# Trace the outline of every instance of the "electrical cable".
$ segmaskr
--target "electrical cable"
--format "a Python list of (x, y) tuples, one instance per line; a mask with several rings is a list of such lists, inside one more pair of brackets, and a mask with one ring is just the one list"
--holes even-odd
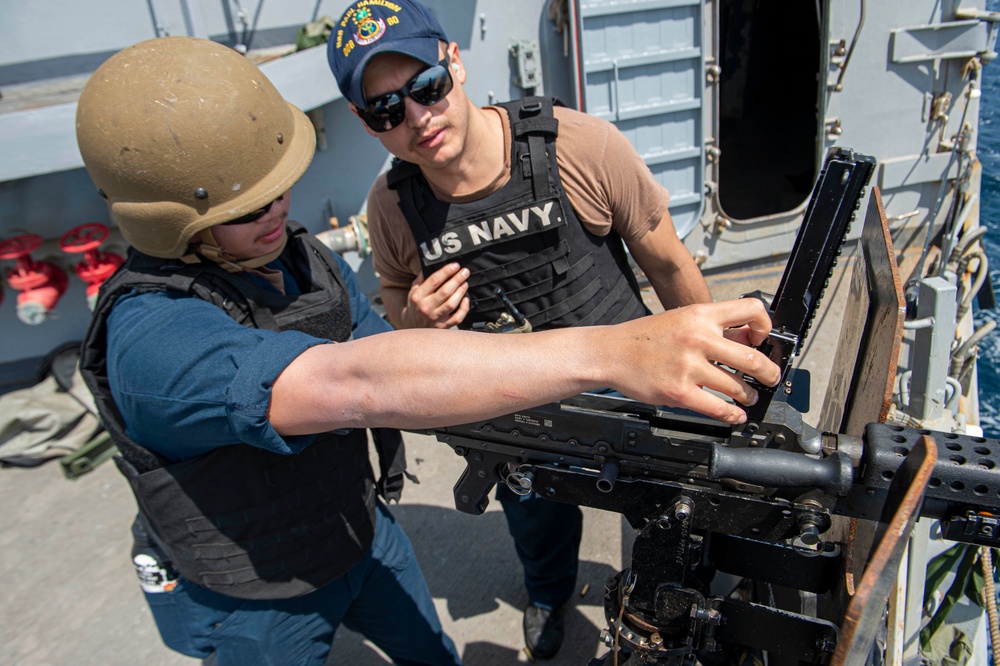
[(991, 650), (994, 664), (1000, 664), (1000, 621), (998, 617), (991, 549), (985, 546), (980, 546), (980, 561), (982, 568), (985, 582), (984, 591), (985, 601), (989, 624)]
[(961, 320), (971, 307), (972, 299), (976, 297), (989, 275), (988, 264), (988, 259), (984, 251), (980, 249), (972, 249), (963, 254), (958, 266), (957, 274), (962, 276), (968, 269), (969, 264), (975, 260), (979, 262), (976, 271), (975, 276), (969, 289), (962, 295), (957, 312), (957, 320)]
[(950, 376), (959, 376), (967, 359), (974, 357), (975, 353), (974, 348), (982, 339), (996, 328), (997, 322), (993, 320), (989, 320), (978, 329), (952, 354), (951, 361)]

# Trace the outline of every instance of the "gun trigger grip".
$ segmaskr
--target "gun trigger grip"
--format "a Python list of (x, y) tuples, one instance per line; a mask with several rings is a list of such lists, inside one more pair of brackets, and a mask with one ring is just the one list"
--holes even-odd
[(489, 504), (488, 494), (496, 484), (498, 480), (497, 471), (500, 465), (507, 463), (518, 463), (519, 459), (515, 457), (481, 450), (463, 448), (466, 467), (454, 486), (454, 495), (457, 509), (461, 511), (475, 515), (481, 515)]

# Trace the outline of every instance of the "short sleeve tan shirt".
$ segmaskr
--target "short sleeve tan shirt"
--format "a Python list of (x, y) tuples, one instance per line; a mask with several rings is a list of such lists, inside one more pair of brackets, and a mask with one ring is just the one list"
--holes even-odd
[[(613, 229), (628, 243), (639, 239), (655, 226), (667, 211), (670, 195), (654, 178), (646, 165), (626, 138), (610, 122), (564, 107), (555, 107), (554, 114), (559, 123), (556, 155), (560, 177), (568, 198), (583, 225), (593, 234), (603, 236)], [(417, 247), (409, 226), (399, 206), (397, 193), (386, 186), (386, 174), (381, 174), (369, 192), (367, 213), (374, 268), (379, 275), (383, 286), (409, 288), (421, 269)], [(486, 189), (460, 199), (465, 202), (482, 198), (509, 182), (511, 134), (506, 112), (499, 107), (485, 107), (501, 116), (506, 146), (504, 176)]]

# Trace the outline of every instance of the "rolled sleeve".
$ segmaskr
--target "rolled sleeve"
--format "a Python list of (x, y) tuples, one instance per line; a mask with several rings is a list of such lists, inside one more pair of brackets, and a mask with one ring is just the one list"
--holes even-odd
[(290, 331), (265, 337), (255, 347), (244, 354), (226, 392), (227, 399), (226, 404), (229, 423), (235, 436), (239, 441), (261, 448), (281, 453), (297, 453), (312, 442), (314, 435), (283, 437), (276, 432), (269, 422), (267, 415), (274, 383), (283, 370), (302, 353), (311, 347), (325, 342), (302, 333)]
[(185, 460), (223, 446), (243, 443), (280, 453), (296, 453), (311, 442), (312, 436), (282, 438), (271, 426), (266, 417), (274, 382), (291, 362), (309, 347), (330, 342), (295, 331), (276, 332), (242, 327), (216, 306), (195, 298), (169, 293), (152, 293), (122, 297), (117, 301), (108, 320), (108, 372), (113, 398), (122, 415), (129, 438), (171, 460)]

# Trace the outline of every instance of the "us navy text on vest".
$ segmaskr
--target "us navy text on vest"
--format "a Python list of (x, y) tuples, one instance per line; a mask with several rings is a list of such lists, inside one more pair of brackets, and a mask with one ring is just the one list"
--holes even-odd
[(518, 237), (524, 237), (567, 224), (560, 199), (552, 199), (499, 213), (489, 218), (447, 230), (437, 236), (420, 243), (419, 248), (425, 263), (435, 263), (441, 261), (443, 257), (458, 257), (470, 252), (506, 242)]

